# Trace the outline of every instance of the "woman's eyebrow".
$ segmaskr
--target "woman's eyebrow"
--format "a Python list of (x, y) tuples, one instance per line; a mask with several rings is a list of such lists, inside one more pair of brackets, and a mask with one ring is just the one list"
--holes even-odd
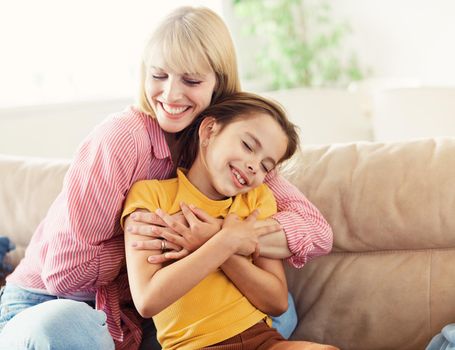
[(198, 73), (184, 73), (183, 76), (188, 77), (200, 79), (202, 80), (205, 79), (206, 75)]

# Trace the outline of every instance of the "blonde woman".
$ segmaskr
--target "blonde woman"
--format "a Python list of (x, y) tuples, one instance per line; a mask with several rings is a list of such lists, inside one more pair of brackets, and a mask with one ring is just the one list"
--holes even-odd
[[(125, 268), (124, 237), (119, 221), (122, 205), (132, 184), (140, 180), (169, 178), (175, 174), (176, 133), (188, 126), (202, 110), (220, 98), (239, 91), (240, 87), (234, 49), (228, 29), (218, 15), (206, 8), (183, 7), (174, 11), (159, 25), (146, 46), (143, 56), (139, 103), (109, 117), (97, 127), (81, 144), (66, 175), (62, 190), (34, 234), (23, 259), (15, 271), (9, 276), (0, 301), (0, 343), (10, 349), (138, 349), (142, 340), (142, 321), (132, 305)], [(277, 175), (268, 182), (277, 199), (280, 212), (269, 221), (258, 223), (256, 229), (261, 233), (272, 232), (261, 248), (266, 255), (269, 250), (279, 257), (293, 256), (289, 260), (296, 266), (302, 265), (311, 257), (327, 253), (331, 249), (332, 235), (330, 228), (317, 210), (297, 190)], [(130, 231), (147, 234), (154, 227), (146, 214), (137, 213), (137, 222), (131, 225)], [(137, 245), (137, 249), (151, 249), (155, 242), (151, 241)], [(178, 249), (181, 257), (188, 251)]]

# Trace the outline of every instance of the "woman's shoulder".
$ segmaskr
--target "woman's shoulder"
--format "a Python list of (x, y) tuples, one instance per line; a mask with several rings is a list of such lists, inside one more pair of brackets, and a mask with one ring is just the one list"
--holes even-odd
[(160, 140), (165, 138), (160, 128), (155, 119), (144, 113), (134, 106), (128, 106), (123, 111), (110, 114), (106, 119), (96, 126), (92, 132), (88, 135), (88, 139), (93, 142), (97, 140), (100, 142), (113, 146), (118, 145), (125, 146), (129, 143), (136, 148), (142, 144), (145, 149), (149, 150), (151, 144), (155, 143)]
[(153, 119), (148, 115), (142, 112), (136, 107), (131, 105), (132, 106), (128, 106), (122, 111), (110, 114), (99, 126), (110, 131), (126, 132), (132, 134), (139, 132), (144, 132), (147, 130), (147, 126)]

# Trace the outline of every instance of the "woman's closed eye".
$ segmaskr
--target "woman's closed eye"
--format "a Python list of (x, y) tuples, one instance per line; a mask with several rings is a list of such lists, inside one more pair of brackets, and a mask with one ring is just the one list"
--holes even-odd
[(203, 82), (200, 80), (185, 78), (184, 78), (183, 81), (186, 85), (192, 86), (196, 86), (201, 84)]
[(162, 80), (167, 79), (168, 76), (165, 74), (153, 74), (152, 77), (153, 79), (158, 80)]

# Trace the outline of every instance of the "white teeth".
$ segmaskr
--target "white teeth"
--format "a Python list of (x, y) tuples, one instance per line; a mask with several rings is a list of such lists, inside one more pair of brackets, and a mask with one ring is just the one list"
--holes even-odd
[(241, 175), (234, 169), (232, 169), (233, 172), (240, 184), (245, 185), (246, 183), (245, 178), (244, 180), (242, 176), (241, 178)]
[(186, 106), (180, 107), (171, 107), (168, 105), (164, 103), (162, 103), (163, 108), (167, 113), (175, 115), (175, 114), (179, 114), (185, 111), (187, 108)]

